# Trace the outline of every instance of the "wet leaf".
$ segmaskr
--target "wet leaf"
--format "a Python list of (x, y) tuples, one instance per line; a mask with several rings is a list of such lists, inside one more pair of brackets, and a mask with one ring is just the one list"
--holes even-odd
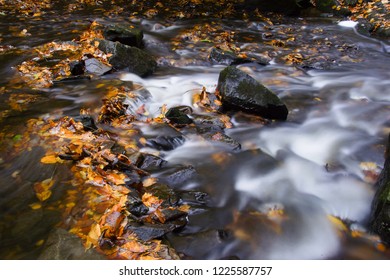
[(85, 245), (87, 249), (93, 246), (95, 247), (96, 246), (101, 235), (101, 231), (100, 226), (99, 224), (93, 224), (88, 234), (86, 243)]
[(154, 196), (150, 193), (146, 193), (148, 192), (144, 193), (142, 197), (142, 201), (144, 205), (150, 208), (153, 207), (155, 208), (159, 206), (159, 205), (164, 201), (158, 198), (159, 197)]
[(56, 181), (51, 178), (47, 178), (49, 179), (44, 180), (41, 182), (35, 184), (34, 186), (34, 190), (36, 194), (36, 196), (40, 201), (44, 201), (48, 199), (51, 195), (52, 193), (50, 189), (51, 189), (55, 182)]
[(40, 203), (34, 203), (29, 205), (32, 210), (37, 210), (42, 208), (42, 204)]
[(158, 180), (156, 177), (150, 177), (148, 178), (144, 180), (143, 181), (142, 183), (144, 188), (145, 186), (146, 188), (151, 186), (155, 184)]
[(40, 161), (41, 163), (48, 164), (53, 164), (58, 162), (58, 160), (61, 160), (55, 155), (49, 155), (42, 157)]

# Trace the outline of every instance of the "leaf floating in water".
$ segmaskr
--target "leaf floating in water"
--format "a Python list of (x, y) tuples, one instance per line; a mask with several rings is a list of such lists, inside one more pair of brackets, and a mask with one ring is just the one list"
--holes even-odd
[(48, 199), (51, 195), (52, 193), (50, 189), (51, 189), (55, 182), (52, 178), (47, 178), (49, 179), (44, 180), (41, 182), (35, 184), (34, 186), (34, 190), (36, 194), (36, 196), (40, 201), (44, 201)]
[(56, 155), (47, 155), (47, 156), (42, 157), (40, 162), (46, 164), (52, 164), (57, 163), (59, 159), (58, 159)]
[(40, 203), (34, 203), (29, 205), (32, 210), (37, 210), (42, 208), (42, 204)]

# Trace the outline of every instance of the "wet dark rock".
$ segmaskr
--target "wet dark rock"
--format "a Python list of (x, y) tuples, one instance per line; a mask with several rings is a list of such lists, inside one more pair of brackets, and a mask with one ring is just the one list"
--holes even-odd
[(77, 236), (70, 233), (63, 229), (58, 228), (53, 230), (50, 234), (44, 245), (43, 251), (38, 259), (43, 260), (105, 260), (104, 256), (95, 251), (94, 249), (86, 250), (82, 243), (81, 239)]
[(128, 231), (132, 232), (136, 234), (138, 238), (142, 239), (144, 241), (149, 241), (153, 239), (162, 237), (163, 236), (168, 233), (173, 231), (179, 227), (178, 225), (170, 224), (144, 224), (133, 222), (131, 222), (126, 225), (125, 230)]
[(149, 212), (149, 208), (143, 204), (142, 199), (141, 201), (141, 196), (140, 192), (136, 189), (129, 186), (130, 192), (127, 197), (126, 207), (129, 212), (133, 215), (137, 217), (140, 217), (147, 214)]
[(165, 184), (158, 183), (148, 187), (148, 192), (153, 194), (155, 196), (163, 200), (163, 201), (162, 205), (165, 207), (176, 206), (178, 205), (180, 201), (180, 197), (176, 191), (175, 191), (169, 186)]
[(182, 253), (188, 257), (186, 258), (191, 258), (201, 259), (223, 249), (228, 243), (230, 234), (222, 230), (214, 229), (187, 235), (167, 234), (167, 238), (168, 240), (176, 250), (178, 252)]
[(371, 222), (371, 229), (380, 236), (383, 241), (390, 246), (390, 135), (389, 137), (386, 152), (386, 158), (383, 169), (375, 185), (376, 193), (372, 203)]
[(131, 214), (135, 215), (136, 217), (140, 217), (147, 214), (149, 210), (150, 209), (141, 202), (143, 201), (138, 201), (130, 204), (128, 204), (127, 208)]
[(203, 135), (206, 139), (212, 141), (221, 143), (230, 146), (233, 151), (236, 151), (241, 149), (241, 144), (232, 138), (225, 134), (221, 132), (218, 132), (214, 133), (208, 133)]
[(71, 61), (69, 64), (71, 74), (75, 76), (83, 75), (85, 70), (85, 62), (81, 60), (82, 61)]
[(242, 58), (236, 55), (234, 52), (230, 51), (225, 51), (221, 49), (217, 48), (212, 48), (212, 49), (209, 55), (209, 60), (214, 64), (220, 64), (229, 66), (230, 65), (237, 65), (246, 63), (255, 62), (262, 65), (266, 65), (269, 64), (269, 61), (261, 57), (255, 56), (248, 56), (248, 58)]
[(137, 167), (144, 170), (149, 171), (161, 169), (163, 166), (167, 164), (167, 161), (157, 156), (150, 154), (141, 154), (138, 158), (136, 164)]
[(188, 117), (187, 112), (191, 112), (192, 110), (190, 107), (186, 106), (178, 106), (180, 107), (175, 107), (171, 108), (166, 112), (165, 117), (172, 123), (178, 125), (185, 125), (190, 124), (193, 122), (191, 118)]
[(285, 104), (271, 91), (246, 73), (232, 66), (229, 66), (220, 73), (218, 83), (217, 90), (219, 93), (224, 109), (231, 110), (238, 110), (257, 115), (270, 119), (287, 120), (288, 110)]
[[(327, 13), (337, 15), (347, 16), (351, 14), (351, 13), (348, 8), (344, 7), (341, 7), (339, 1), (335, 0), (311, 0), (317, 10), (323, 13)], [(339, 7), (336, 10), (335, 7)]]
[(88, 74), (89, 73), (99, 76), (103, 75), (107, 73), (113, 69), (95, 58), (85, 59), (85, 70)]
[(249, 62), (251, 62), (251, 60), (238, 57), (234, 52), (229, 51), (225, 51), (218, 48), (213, 48), (210, 53), (209, 58), (210, 61), (215, 64), (230, 65), (234, 65), (241, 64)]
[(122, 43), (122, 44), (130, 46), (139, 48), (143, 47), (143, 31), (135, 28), (130, 28), (129, 26), (122, 24), (114, 24), (116, 25), (111, 25), (104, 28), (103, 33), (104, 38), (110, 41)]
[(147, 140), (147, 145), (158, 150), (169, 151), (174, 149), (180, 146), (185, 143), (185, 139), (184, 137), (180, 135), (181, 136), (158, 136), (154, 138), (151, 138)]
[(87, 75), (80, 75), (78, 76), (71, 76), (62, 78), (55, 80), (53, 80), (53, 84), (56, 85), (60, 85), (65, 83), (69, 83), (82, 81), (86, 81), (91, 79), (91, 77)]
[(183, 204), (187, 204), (191, 206), (202, 206), (207, 204), (209, 198), (208, 194), (200, 191), (184, 191), (179, 194), (180, 196), (181, 201)]
[(85, 131), (94, 131), (98, 129), (92, 116), (88, 115), (81, 115), (77, 117), (75, 117), (75, 121), (81, 122)]
[(165, 208), (160, 211), (160, 213), (164, 216), (165, 222), (172, 222), (172, 221), (177, 225), (179, 225), (184, 226), (187, 222), (187, 212), (182, 211), (175, 208)]
[(151, 74), (156, 70), (157, 64), (153, 57), (144, 51), (140, 49), (122, 44), (118, 42), (114, 42), (106, 40), (97, 39), (96, 41), (99, 43), (99, 49), (108, 54), (109, 53), (113, 55), (109, 59), (109, 63), (117, 70), (125, 70), (136, 74), (143, 77)]
[(161, 180), (167, 184), (172, 187), (180, 187), (192, 180), (196, 179), (198, 175), (198, 174), (194, 167), (190, 165), (188, 166), (180, 166), (172, 171), (166, 174)]
[(223, 121), (221, 120), (220, 115), (211, 115), (213, 114), (205, 115), (199, 115), (195, 114), (191, 116), (193, 117), (193, 121), (194, 122), (199, 133), (203, 133), (213, 131), (221, 131), (226, 127)]

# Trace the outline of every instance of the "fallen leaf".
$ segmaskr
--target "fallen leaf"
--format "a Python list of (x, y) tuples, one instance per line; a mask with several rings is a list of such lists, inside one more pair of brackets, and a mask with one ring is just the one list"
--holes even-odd
[(157, 182), (157, 178), (155, 177), (152, 177), (148, 178), (144, 180), (143, 181), (142, 183), (144, 188), (149, 187), (153, 185)]
[(48, 164), (52, 164), (57, 163), (58, 159), (57, 161), (57, 156), (55, 155), (48, 155), (41, 158), (41, 163)]

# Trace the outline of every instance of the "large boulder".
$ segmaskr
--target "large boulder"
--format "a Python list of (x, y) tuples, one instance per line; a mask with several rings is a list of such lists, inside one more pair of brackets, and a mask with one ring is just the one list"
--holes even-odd
[(258, 115), (265, 118), (280, 120), (287, 120), (288, 110), (285, 104), (270, 90), (257, 81), (249, 75), (233, 66), (229, 66), (220, 72), (217, 88), (217, 92), (221, 99), (224, 109), (231, 110), (237, 110), (246, 112), (252, 114)]
[(371, 224), (371, 230), (378, 234), (385, 243), (390, 244), (390, 136), (389, 138), (386, 153), (386, 158), (383, 169), (375, 185), (376, 193), (372, 203)]
[(139, 48), (143, 47), (143, 34), (142, 30), (135, 28), (131, 28), (130, 26), (122, 24), (114, 24), (112, 25), (106, 26), (103, 31), (104, 38), (110, 41), (117, 42), (119, 42), (125, 45), (131, 46)]
[(113, 68), (117, 70), (125, 70), (136, 74), (142, 77), (152, 74), (155, 70), (157, 66), (156, 62), (152, 56), (144, 51), (138, 48), (125, 45), (118, 42), (114, 42), (100, 39), (95, 39), (99, 43), (98, 48), (107, 54), (111, 54), (109, 61)]

